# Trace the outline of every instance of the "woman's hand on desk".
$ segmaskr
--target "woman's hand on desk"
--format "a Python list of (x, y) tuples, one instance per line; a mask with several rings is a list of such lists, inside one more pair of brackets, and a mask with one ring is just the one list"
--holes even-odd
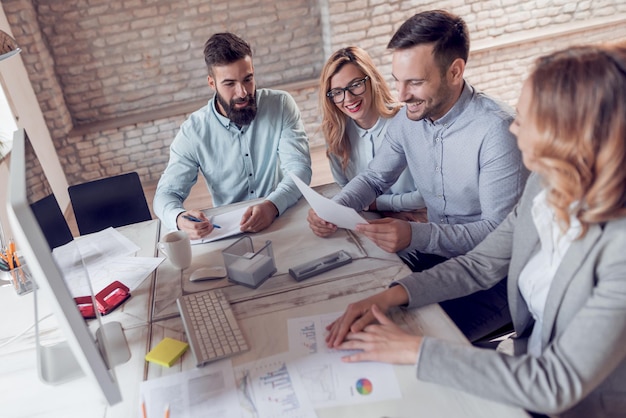
[(337, 231), (337, 226), (331, 223), (325, 221), (317, 215), (313, 209), (310, 209), (308, 213), (307, 220), (309, 223), (310, 228), (314, 234), (320, 237), (327, 237), (331, 235)]
[(177, 218), (176, 222), (179, 229), (186, 232), (191, 240), (199, 239), (208, 235), (214, 230), (214, 226), (212, 224), (203, 212), (199, 210), (191, 210), (180, 214)]
[(376, 321), (377, 319), (372, 312), (372, 307), (376, 306), (380, 312), (386, 312), (392, 307), (402, 305), (408, 303), (408, 296), (403, 286), (393, 286), (380, 293), (349, 305), (343, 315), (326, 327), (329, 333), (326, 337), (326, 343), (329, 348), (338, 348), (344, 341), (349, 333), (357, 333), (361, 331), (368, 325)]
[(361, 332), (350, 332), (346, 337), (346, 341), (339, 346), (338, 349), (357, 350), (363, 350), (357, 353), (343, 357), (342, 360), (347, 362), (374, 361), (397, 364), (415, 364), (421, 344), (422, 340), (421, 336), (412, 335), (407, 333), (394, 323), (375, 305), (373, 305), (371, 311), (378, 324), (373, 324), (367, 325)]

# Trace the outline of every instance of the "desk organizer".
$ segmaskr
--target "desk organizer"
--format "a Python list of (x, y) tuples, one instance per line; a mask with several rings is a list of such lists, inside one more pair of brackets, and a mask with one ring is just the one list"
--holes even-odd
[(273, 254), (271, 241), (268, 240), (262, 248), (255, 252), (251, 238), (248, 236), (244, 236), (233, 243), (222, 252), (229, 279), (232, 282), (252, 288), (256, 288), (277, 271)]
[(30, 272), (28, 270), (26, 266), (22, 264), (21, 266), (8, 271), (0, 271), (0, 285), (11, 283), (13, 286), (17, 294), (21, 296), (26, 294), (32, 292), (35, 285), (31, 278)]

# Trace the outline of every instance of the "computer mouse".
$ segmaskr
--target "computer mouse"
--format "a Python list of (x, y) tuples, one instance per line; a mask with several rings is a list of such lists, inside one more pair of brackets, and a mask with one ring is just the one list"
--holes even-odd
[(216, 266), (214, 267), (203, 267), (199, 268), (191, 273), (189, 280), (193, 282), (198, 281), (206, 280), (219, 279), (226, 277), (227, 273), (225, 268), (220, 266)]

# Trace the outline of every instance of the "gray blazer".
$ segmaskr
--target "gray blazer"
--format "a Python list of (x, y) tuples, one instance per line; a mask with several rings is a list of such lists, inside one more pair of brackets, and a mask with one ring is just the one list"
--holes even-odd
[(503, 223), (472, 251), (421, 273), (415, 273), (397, 282), (407, 290), (410, 300), (408, 307), (416, 307), (469, 294), (490, 287), (508, 274), (508, 299), (516, 333), (515, 356), (464, 345), (453, 344), (431, 338), (424, 338), (416, 373), (419, 379), (452, 387), (486, 398), (530, 410), (563, 417), (626, 417), (626, 218), (591, 226), (584, 237), (572, 243), (557, 271), (547, 299), (542, 334), (542, 355), (538, 359), (526, 354), (526, 343), (534, 322), (518, 289), (519, 274), (531, 256), (539, 250), (539, 240), (531, 215), (532, 200), (541, 190), (540, 178), (533, 174), (520, 201)]

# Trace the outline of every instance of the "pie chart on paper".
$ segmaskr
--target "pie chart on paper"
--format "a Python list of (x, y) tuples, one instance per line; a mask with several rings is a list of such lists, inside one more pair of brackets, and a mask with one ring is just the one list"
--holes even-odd
[(356, 385), (356, 389), (359, 394), (364, 395), (368, 395), (372, 393), (373, 387), (373, 386), (371, 381), (365, 378), (361, 378), (357, 380)]

